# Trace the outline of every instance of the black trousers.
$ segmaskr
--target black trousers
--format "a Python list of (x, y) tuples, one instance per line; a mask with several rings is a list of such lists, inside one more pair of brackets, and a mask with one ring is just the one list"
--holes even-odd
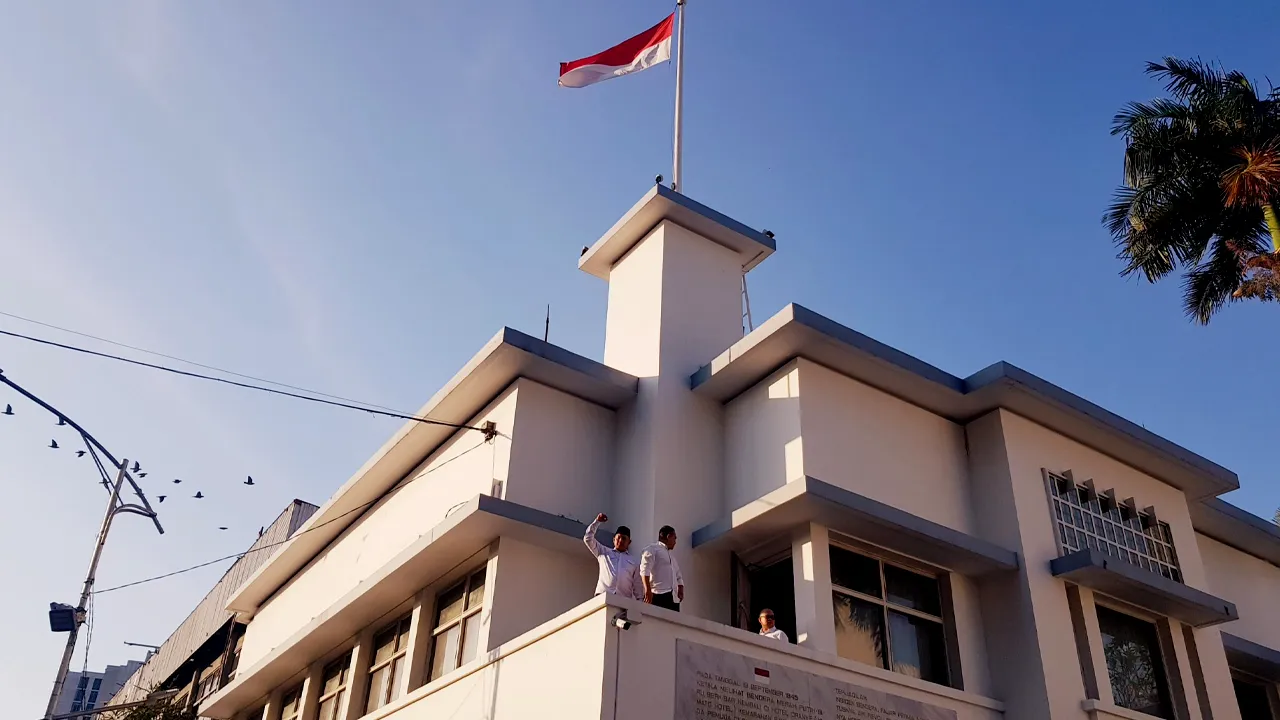
[(680, 608), (680, 603), (676, 601), (674, 591), (660, 594), (654, 594), (652, 604), (656, 606), (672, 610), (679, 612)]

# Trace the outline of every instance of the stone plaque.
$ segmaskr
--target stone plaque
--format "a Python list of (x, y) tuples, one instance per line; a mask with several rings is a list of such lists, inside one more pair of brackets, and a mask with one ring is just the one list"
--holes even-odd
[(787, 667), (683, 640), (677, 640), (675, 718), (679, 720), (957, 720), (955, 711)]

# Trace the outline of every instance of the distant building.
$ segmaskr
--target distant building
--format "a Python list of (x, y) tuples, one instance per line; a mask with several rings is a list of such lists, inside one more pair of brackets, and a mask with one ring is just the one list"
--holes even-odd
[[(180, 691), (176, 697), (179, 703), (193, 704), (220, 688), (234, 672), (237, 664), (244, 628), (225, 607), (231, 594), (276, 552), (302, 525), (317, 510), (317, 506), (295, 499), (257, 539), (244, 556), (237, 560), (183, 622), (145, 663), (131, 663), (129, 672), (121, 675), (123, 689), (112, 698), (114, 705), (142, 700), (153, 690), (176, 689)], [(67, 688), (75, 687), (69, 679)]]
[(123, 665), (107, 665), (103, 672), (70, 672), (57, 703), (54, 714), (58, 715), (83, 711), (105, 706), (126, 683), (129, 677), (143, 665), (143, 661), (129, 661)]
[[(681, 720), (721, 718), (984, 720), (1275, 720), (1280, 717), (1280, 529), (1217, 499), (1241, 484), (1233, 472), (1026, 371), (1000, 361), (968, 377), (957, 377), (800, 306), (790, 304), (743, 336), (743, 275), (774, 252), (774, 238), (658, 185), (579, 258), (579, 268), (609, 283), (601, 363), (506, 327), (419, 411), (394, 436), (225, 602), (247, 626), (233, 679), (198, 705), (202, 717), (241, 720)], [(594, 595), (599, 566), (584, 544), (585, 523), (602, 511), (631, 529), (637, 557), (664, 524), (677, 528), (675, 550), (653, 549), (660, 584), (685, 587), (679, 611), (621, 596)], [(758, 636), (755, 620), (765, 607), (794, 644)], [(1063, 273), (1040, 287), (1069, 303), (1073, 278)], [(990, 319), (977, 317), (972, 326), (939, 328), (948, 338), (979, 331)], [(823, 258), (832, 263), (865, 257), (852, 245)], [(894, 297), (859, 313), (894, 313)], [(1123, 353), (1101, 345), (1090, 351), (1122, 363)], [(947, 247), (945, 239), (921, 237), (921, 248)], [(910, 293), (912, 267), (897, 267), (905, 288)], [(846, 231), (856, 238), (860, 221), (849, 213)]]

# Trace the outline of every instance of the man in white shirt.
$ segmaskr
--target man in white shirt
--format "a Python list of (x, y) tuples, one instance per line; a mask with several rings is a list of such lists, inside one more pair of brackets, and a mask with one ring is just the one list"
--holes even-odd
[(664, 525), (659, 531), (657, 542), (646, 547), (641, 554), (640, 573), (644, 588), (644, 602), (679, 612), (684, 594), (684, 587), (682, 575), (677, 560), (671, 552), (676, 545), (677, 536), (673, 527)]
[(759, 617), (760, 626), (759, 635), (789, 643), (789, 639), (785, 632), (776, 626), (774, 612), (770, 609), (766, 608), (761, 610)]
[(642, 586), (639, 577), (639, 565), (633, 556), (628, 553), (631, 540), (629, 528), (620, 525), (613, 536), (613, 548), (605, 547), (596, 540), (596, 532), (601, 523), (608, 521), (606, 513), (599, 513), (593, 522), (587, 526), (584, 537), (584, 542), (592, 554), (596, 556), (599, 566), (599, 574), (595, 594), (606, 593), (637, 599), (643, 599)]

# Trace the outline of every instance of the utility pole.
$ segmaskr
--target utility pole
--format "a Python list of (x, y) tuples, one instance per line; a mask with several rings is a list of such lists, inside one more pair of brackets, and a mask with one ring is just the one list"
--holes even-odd
[(88, 603), (94, 583), (97, 569), (113, 519), (117, 512), (126, 506), (118, 506), (120, 491), (125, 481), (127, 459), (124, 459), (112, 488), (110, 500), (102, 522), (80, 598), (75, 611), (75, 623), (70, 631), (45, 715), (46, 718), (52, 718), (59, 698), (62, 692), (78, 638), (78, 631), (85, 618), (85, 609)]

